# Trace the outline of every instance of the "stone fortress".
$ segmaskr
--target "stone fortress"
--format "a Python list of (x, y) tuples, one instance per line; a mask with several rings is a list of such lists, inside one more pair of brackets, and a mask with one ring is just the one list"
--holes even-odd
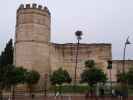
[[(49, 74), (55, 70), (61, 67), (69, 72), (72, 78), (74, 78), (75, 63), (76, 57), (77, 44), (75, 43), (70, 43), (62, 44), (52, 43), (50, 42), (51, 32), (51, 14), (47, 7), (44, 7), (40, 5), (34, 4), (29, 4), (23, 5), (23, 4), (18, 8), (17, 13), (16, 29), (15, 36), (15, 43), (14, 58), (14, 62), (16, 66), (22, 66), (27, 69), (32, 70), (32, 69), (36, 70), (40, 73), (42, 77), (41, 77), (43, 80), (45, 73)], [(87, 60), (95, 60), (97, 66), (101, 68), (108, 74), (107, 66), (107, 62), (108, 60), (112, 60), (112, 48), (111, 44), (104, 43), (84, 44), (83, 43), (79, 45), (78, 65), (77, 70), (77, 78), (80, 79), (80, 73), (83, 71), (84, 67), (84, 62)], [(114, 82), (115, 80), (116, 82), (116, 75), (118, 70), (121, 70), (122, 62), (122, 60), (113, 60), (112, 78)], [(130, 61), (126, 61), (126, 67), (131, 66), (133, 65), (133, 61), (131, 59)]]

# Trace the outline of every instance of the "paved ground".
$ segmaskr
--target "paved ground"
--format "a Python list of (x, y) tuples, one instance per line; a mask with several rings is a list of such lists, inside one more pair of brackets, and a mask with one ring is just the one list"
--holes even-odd
[[(15, 100), (123, 100), (119, 98), (121, 97), (91, 97), (85, 98), (85, 96), (55, 96), (57, 97), (53, 96), (45, 96), (47, 97), (43, 96), (36, 96), (33, 98), (32, 98), (28, 96), (17, 96), (16, 95)], [(128, 97), (128, 100), (133, 100), (133, 97)], [(4, 100), (11, 100), (13, 99), (9, 99), (5, 98)]]

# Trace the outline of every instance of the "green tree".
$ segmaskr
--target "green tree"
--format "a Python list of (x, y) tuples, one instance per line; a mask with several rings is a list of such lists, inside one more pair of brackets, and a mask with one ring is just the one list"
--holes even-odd
[(0, 65), (3, 66), (12, 65), (13, 63), (13, 43), (11, 38), (6, 45), (5, 49), (4, 50), (1, 54), (0, 59)]
[(90, 91), (92, 95), (92, 93), (94, 88), (97, 83), (105, 83), (107, 79), (107, 77), (105, 73), (104, 74), (103, 70), (96, 67), (95, 66), (95, 62), (93, 61), (88, 61), (86, 62), (91, 62), (91, 64), (89, 64), (85, 62), (85, 68), (86, 66), (85, 70), (81, 73), (81, 83), (86, 83), (90, 86), (91, 90)]
[(3, 88), (4, 90), (6, 86), (7, 86), (5, 82), (6, 82), (7, 77), (6, 77), (8, 70), (9, 67), (6, 65), (12, 65), (13, 63), (13, 46), (12, 39), (10, 39), (6, 45), (6, 46), (3, 52), (1, 53), (0, 58), (0, 99), (2, 100), (2, 94)]
[(95, 67), (95, 63), (94, 60), (88, 60), (86, 61), (85, 62), (85, 68), (91, 68)]
[(6, 85), (5, 82), (6, 77), (5, 72), (6, 74), (5, 69), (5, 67), (0, 65), (0, 100), (3, 100), (3, 91)]
[(127, 77), (128, 83), (129, 85), (133, 85), (133, 68), (130, 68), (128, 72), (127, 73)]
[[(131, 68), (126, 72), (122, 73), (122, 72), (117, 75), (117, 82), (118, 82), (122, 83), (120, 85), (121, 87), (116, 90), (120, 91), (125, 94), (128, 94), (128, 86), (132, 86), (133, 82), (133, 69)], [(130, 88), (129, 87), (129, 89), (130, 89)]]
[(12, 94), (13, 100), (14, 100), (14, 93), (15, 87), (17, 84), (24, 83), (25, 75), (26, 71), (27, 70), (21, 67), (17, 67), (13, 65), (8, 65), (3, 67), (3, 71), (4, 75), (3, 73), (2, 76), (3, 78), (0, 82), (3, 84), (1, 85), (0, 86), (4, 86), (2, 88), (2, 90), (5, 89), (11, 90), (12, 88)]
[(117, 81), (120, 82), (125, 82), (129, 84), (130, 85), (132, 85), (133, 83), (133, 68), (130, 68), (127, 72), (123, 73), (119, 73), (117, 76)]
[(66, 70), (63, 70), (62, 68), (58, 68), (60, 69), (54, 71), (50, 76), (50, 78), (51, 84), (55, 86), (58, 85), (60, 86), (60, 90), (59, 88), (60, 91), (59, 91), (61, 94), (61, 85), (64, 83), (70, 83), (72, 79), (71, 78), (69, 74)]
[(7, 86), (5, 86), (11, 89), (12, 89), (12, 99), (14, 100), (15, 94), (15, 89), (16, 85), (21, 84), (23, 84), (25, 81), (25, 75), (27, 71), (27, 70), (21, 67), (16, 67), (12, 65), (8, 65), (7, 68), (8, 66), (8, 71), (6, 77), (7, 78), (5, 83), (6, 83)]
[(30, 95), (31, 95), (35, 84), (37, 84), (40, 78), (40, 74), (36, 71), (32, 70), (31, 71), (27, 71), (25, 78), (25, 83), (26, 83), (29, 90)]
[(127, 82), (128, 79), (127, 74), (128, 73), (120, 73), (118, 74), (117, 75), (117, 82)]

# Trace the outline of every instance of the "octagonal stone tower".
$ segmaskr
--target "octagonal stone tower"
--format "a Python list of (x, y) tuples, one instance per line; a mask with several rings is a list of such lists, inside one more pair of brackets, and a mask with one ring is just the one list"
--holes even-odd
[(16, 29), (15, 38), (14, 62), (16, 66), (21, 66), (30, 70), (37, 70), (40, 74), (44, 75), (45, 73), (49, 73), (50, 69), (50, 60), (49, 55), (50, 33), (51, 16), (49, 11), (47, 7), (42, 7), (41, 5), (33, 4), (32, 5), (28, 4), (24, 5), (23, 4), (18, 8), (17, 13)]

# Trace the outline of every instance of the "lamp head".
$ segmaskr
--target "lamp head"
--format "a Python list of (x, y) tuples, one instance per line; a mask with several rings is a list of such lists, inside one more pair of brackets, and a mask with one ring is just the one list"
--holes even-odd
[(81, 35), (82, 37), (82, 31), (79, 31), (79, 30), (75, 32), (75, 36), (76, 35), (78, 40), (81, 40), (82, 39)]
[(127, 45), (132, 43), (129, 41), (129, 35), (128, 38), (127, 37), (125, 44)]

